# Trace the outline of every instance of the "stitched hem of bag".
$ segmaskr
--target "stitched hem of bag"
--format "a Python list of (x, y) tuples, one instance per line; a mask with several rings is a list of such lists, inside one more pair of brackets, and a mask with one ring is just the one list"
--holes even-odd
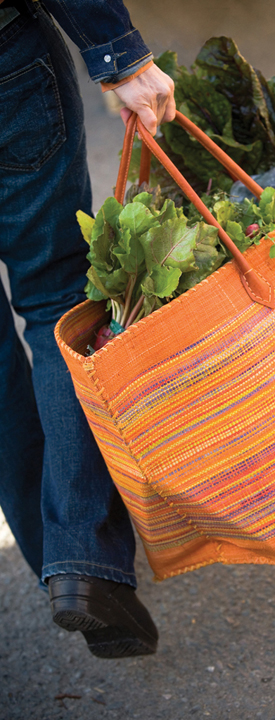
[(164, 573), (163, 575), (159, 575), (155, 574), (153, 577), (153, 582), (157, 583), (169, 578), (179, 576), (177, 575), (185, 574), (209, 565), (218, 564), (222, 562), (222, 561), (215, 559), (210, 559), (206, 561), (193, 564), (188, 566), (184, 566), (176, 571), (172, 571), (168, 573)]

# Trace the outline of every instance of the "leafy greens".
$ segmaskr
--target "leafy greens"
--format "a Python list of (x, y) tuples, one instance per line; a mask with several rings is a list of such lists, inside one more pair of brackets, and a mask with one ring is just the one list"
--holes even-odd
[[(76, 214), (84, 237), (90, 247), (87, 257), (91, 264), (87, 274), (88, 280), (85, 289), (88, 298), (95, 301), (107, 299), (107, 310), (112, 309), (112, 316), (118, 325), (118, 332), (155, 310), (203, 280), (227, 261), (230, 255), (219, 239), (216, 227), (207, 225), (194, 207), (190, 205), (188, 216), (171, 200), (160, 195), (160, 188), (136, 193), (132, 187), (131, 200), (124, 207), (112, 197), (108, 197), (94, 220), (81, 211)], [(246, 198), (242, 203), (233, 203), (224, 192), (215, 192), (202, 198), (218, 221), (242, 252), (253, 243), (258, 243), (262, 237), (275, 230), (275, 189), (267, 188), (263, 191), (259, 204)], [(257, 229), (247, 236), (248, 225)], [(275, 244), (271, 250), (271, 257), (275, 257)]]
[[(268, 81), (244, 59), (233, 40), (226, 37), (219, 37), (208, 40), (201, 49), (190, 71), (184, 66), (178, 66), (176, 53), (168, 50), (155, 60), (156, 64), (175, 80), (175, 97), (177, 108), (207, 134), (234, 160), (250, 175), (263, 172), (275, 165), (275, 77)], [(220, 189), (229, 192), (233, 180), (216, 159), (176, 123), (172, 122), (161, 125), (162, 136), (158, 141), (168, 155), (195, 188), (202, 192), (206, 190), (210, 179), (213, 189)], [(158, 162), (153, 160), (151, 182), (163, 186), (170, 186), (170, 197), (177, 197), (178, 191)], [(134, 183), (138, 173), (140, 143), (136, 141), (131, 167), (131, 179)]]
[(187, 218), (181, 208), (177, 208), (171, 199), (162, 200), (162, 206), (157, 210), (154, 193), (142, 192), (133, 197), (133, 201), (123, 207), (113, 198), (107, 198), (94, 221), (89, 220), (85, 213), (78, 211), (77, 218), (85, 238), (91, 247), (87, 256), (91, 264), (87, 274), (88, 280), (85, 290), (88, 298), (94, 300), (109, 299), (108, 307), (112, 306), (114, 318), (124, 327), (162, 305), (181, 292), (182, 277), (189, 276), (192, 285), (200, 281), (222, 263), (225, 258), (225, 252), (221, 247), (216, 228), (207, 225), (201, 220), (189, 227)]
[[(107, 299), (106, 309), (112, 311), (112, 322), (98, 331), (96, 350), (116, 334), (206, 278), (230, 258), (230, 254), (219, 239), (217, 228), (206, 224), (196, 208), (188, 201), (162, 166), (153, 157), (151, 172), (151, 182), (154, 187), (132, 185), (127, 193), (124, 207), (113, 197), (108, 197), (94, 220), (79, 210), (77, 216), (84, 238), (89, 244), (88, 258), (90, 262), (85, 290), (88, 298), (95, 301)], [(169, 50), (154, 62), (174, 79), (177, 108), (203, 130), (249, 174), (262, 173), (275, 166), (275, 77), (268, 81), (243, 58), (233, 40), (224, 37), (210, 39), (200, 51), (190, 71), (177, 64), (177, 55)], [(246, 197), (240, 202), (234, 199), (233, 189), (229, 195), (233, 180), (222, 166), (192, 137), (174, 122), (163, 124), (158, 142), (201, 197), (206, 206), (242, 252), (275, 229), (275, 189), (266, 186), (258, 203)], [(135, 139), (129, 178), (134, 181), (139, 174), (141, 142)], [(275, 240), (269, 255), (275, 258)]]

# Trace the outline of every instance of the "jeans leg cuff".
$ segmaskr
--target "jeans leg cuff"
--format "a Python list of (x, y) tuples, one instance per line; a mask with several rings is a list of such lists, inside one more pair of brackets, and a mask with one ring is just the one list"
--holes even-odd
[(47, 585), (47, 579), (53, 575), (71, 573), (96, 577), (121, 583), (129, 584), (136, 589), (137, 585), (135, 573), (133, 572), (126, 572), (120, 569), (93, 563), (87, 563), (79, 561), (65, 561), (63, 562), (57, 562), (43, 567), (41, 580), (44, 585)]

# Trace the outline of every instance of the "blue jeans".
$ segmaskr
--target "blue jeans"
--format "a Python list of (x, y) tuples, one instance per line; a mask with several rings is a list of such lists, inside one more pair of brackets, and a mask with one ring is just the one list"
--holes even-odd
[(1, 93), (0, 130), (0, 256), (8, 268), (14, 310), (26, 320), (25, 336), (33, 353), (32, 370), (16, 333), (10, 306), (0, 284), (0, 366), (1, 374), (0, 397), (0, 502), (8, 522), (25, 557), (34, 571), (43, 581), (51, 575), (63, 572), (92, 575), (136, 586), (134, 567), (135, 541), (128, 513), (111, 479), (74, 392), (69, 374), (55, 342), (53, 332), (56, 322), (63, 313), (84, 299), (87, 245), (82, 239), (75, 217), (78, 208), (91, 213), (91, 193), (87, 168), (82, 106), (72, 59), (59, 33), (46, 13), (35, 3), (35, 12), (28, 9), (0, 32), (0, 89)]

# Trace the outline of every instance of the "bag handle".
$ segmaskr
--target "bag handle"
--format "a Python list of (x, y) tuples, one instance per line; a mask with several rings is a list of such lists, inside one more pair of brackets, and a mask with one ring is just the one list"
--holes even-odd
[[(187, 181), (149, 133), (135, 113), (132, 113), (127, 123), (115, 194), (116, 199), (122, 204), (124, 197), (135, 133), (137, 129), (143, 142), (141, 157), (140, 176), (139, 183), (149, 180), (151, 151), (153, 153), (204, 218), (207, 223), (218, 228), (219, 237), (233, 256), (239, 269), (242, 282), (246, 291), (252, 300), (273, 309), (275, 308), (274, 286), (249, 265), (249, 263), (211, 213)], [(201, 130), (183, 114), (177, 111), (175, 119), (185, 130), (191, 134), (215, 157), (224, 165), (230, 174), (242, 181), (251, 192), (258, 198), (264, 190), (244, 171), (217, 145)]]

